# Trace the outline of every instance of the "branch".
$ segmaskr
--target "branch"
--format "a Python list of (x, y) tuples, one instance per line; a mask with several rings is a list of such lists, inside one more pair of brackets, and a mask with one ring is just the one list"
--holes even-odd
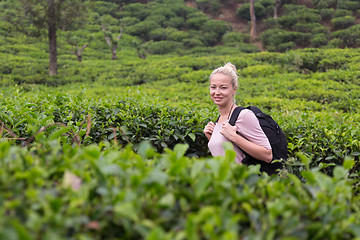
[(92, 124), (91, 121), (92, 123), (91, 119), (91, 115), (89, 113), (87, 116), (87, 128), (85, 136), (87, 137), (88, 135), (89, 137), (91, 125)]
[(74, 45), (71, 44), (71, 53), (75, 55), (76, 55), (76, 53), (73, 49)]
[(111, 47), (112, 45), (110, 37), (108, 36), (109, 34), (104, 25), (102, 25), (102, 29), (104, 33), (105, 39), (108, 45)]
[(48, 128), (56, 125), (60, 125), (66, 127), (68, 126), (66, 125), (65, 124), (56, 122), (57, 123), (49, 124), (51, 125), (41, 127), (34, 135), (27, 139), (27, 141), (22, 144), (23, 147), (27, 146), (36, 136), (37, 135), (42, 132)]
[(121, 28), (119, 36), (118, 35), (117, 40), (119, 40), (122, 36), (123, 29), (123, 25), (121, 25)]
[(4, 128), (5, 129), (6, 129), (10, 135), (16, 138), (18, 136), (8, 128), (4, 123), (5, 122), (0, 121), (1, 123), (1, 129), (0, 134), (1, 132), (0, 136), (2, 133)]
[(83, 45), (80, 51), (83, 52), (86, 47), (90, 45), (88, 44), (84, 44), (86, 45)]

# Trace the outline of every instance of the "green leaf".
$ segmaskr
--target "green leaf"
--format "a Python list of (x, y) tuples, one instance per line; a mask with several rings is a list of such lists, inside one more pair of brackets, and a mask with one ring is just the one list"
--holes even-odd
[(336, 180), (337, 180), (341, 179), (346, 178), (347, 173), (348, 175), (348, 170), (344, 169), (345, 168), (341, 166), (337, 166), (334, 168), (333, 175)]
[(18, 127), (19, 125), (26, 121), (27, 121), (26, 117), (25, 119), (22, 119), (16, 123), (15, 122), (14, 128)]
[(204, 167), (206, 162), (201, 160), (195, 160), (195, 163), (192, 165), (191, 170), (191, 178), (193, 178), (193, 179), (202, 171)]
[(62, 135), (70, 131), (70, 127), (62, 127), (61, 129), (54, 131), (50, 134), (48, 138), (49, 140), (53, 140), (57, 139)]
[(196, 138), (195, 134), (193, 133), (189, 133), (188, 135), (192, 140), (193, 141), (195, 142)]
[(315, 177), (313, 172), (309, 171), (302, 171), (301, 174), (309, 183), (314, 184), (316, 181)]
[(194, 193), (195, 191), (195, 196), (198, 198), (202, 196), (205, 190), (208, 186), (210, 183), (211, 179), (209, 175), (205, 175), (205, 176), (200, 177), (196, 183), (195, 186)]
[(175, 198), (174, 194), (170, 193), (168, 193), (162, 197), (159, 201), (159, 204), (163, 206), (167, 206), (169, 207), (173, 206), (175, 202)]
[(0, 112), (0, 119), (4, 120), (2, 121), (7, 120), (11, 125), (12, 127), (14, 125), (14, 121), (13, 120), (10, 116), (10, 115), (3, 113)]
[(128, 218), (136, 222), (137, 221), (139, 220), (138, 215), (137, 217), (136, 211), (134, 205), (130, 202), (120, 202), (122, 203), (117, 203), (114, 208), (115, 213), (120, 216)]
[(155, 227), (157, 228), (153, 228), (149, 234), (146, 238), (146, 240), (159, 240), (164, 239), (165, 235), (165, 234), (164, 230), (159, 227)]
[(153, 158), (151, 157), (153, 157), (155, 153), (155, 149), (154, 148), (149, 141), (142, 141), (139, 146), (138, 153), (143, 159)]
[(352, 169), (355, 164), (355, 160), (352, 158), (346, 157), (343, 162), (343, 167), (348, 170)]
[(176, 154), (177, 159), (179, 159), (184, 156), (184, 155), (189, 147), (189, 145), (187, 144), (176, 144), (174, 148), (174, 151)]
[(41, 125), (48, 125), (52, 123), (53, 123), (53, 121), (49, 121), (51, 118), (51, 120), (55, 117), (53, 116), (49, 116), (45, 117), (45, 118), (41, 120)]
[(18, 220), (11, 220), (11, 224), (14, 228), (18, 236), (18, 239), (25, 240), (31, 240), (33, 239), (30, 234), (23, 225), (18, 222)]

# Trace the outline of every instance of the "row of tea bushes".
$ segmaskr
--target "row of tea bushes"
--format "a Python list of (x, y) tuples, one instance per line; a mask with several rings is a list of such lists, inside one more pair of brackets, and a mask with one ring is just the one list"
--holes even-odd
[[(71, 143), (81, 145), (88, 145), (105, 141), (114, 142), (123, 146), (131, 143), (136, 151), (140, 142), (147, 140), (161, 153), (165, 147), (172, 148), (178, 143), (186, 143), (190, 146), (186, 155), (199, 156), (208, 156), (207, 141), (203, 133), (203, 128), (208, 121), (217, 119), (217, 108), (208, 102), (198, 103), (197, 98), (193, 102), (180, 99), (174, 103), (171, 97), (179, 88), (173, 89), (169, 88), (166, 94), (170, 101), (163, 99), (145, 91), (129, 91), (121, 97), (116, 97), (121, 91), (95, 98), (86, 95), (88, 91), (67, 93), (57, 90), (50, 90), (46, 88), (38, 91), (34, 88), (30, 93), (18, 88), (9, 88), (7, 92), (2, 93), (0, 101), (0, 124), (4, 124), (1, 129), (1, 138), (21, 138), (17, 142), (23, 145), (28, 145), (33, 141), (48, 137), (52, 139), (65, 135)], [(305, 155), (312, 161), (311, 167), (321, 165), (328, 174), (332, 174), (333, 164), (341, 165), (346, 156), (353, 156), (357, 162), (360, 151), (360, 135), (358, 125), (360, 118), (359, 114), (352, 109), (347, 113), (317, 104), (311, 105), (308, 101), (270, 97), (257, 97), (250, 102), (244, 100), (238, 104), (259, 106), (265, 113), (269, 113), (280, 125), (286, 134), (289, 145), (289, 155), (295, 167), (289, 166), (289, 171), (297, 174), (301, 170), (296, 164), (301, 163), (301, 156)], [(357, 165), (355, 171), (359, 170)]]
[(154, 239), (333, 239), (360, 239), (360, 218), (359, 197), (349, 171), (355, 163), (352, 159), (347, 159), (342, 166), (335, 167), (333, 177), (328, 176), (315, 169), (304, 170), (301, 174), (302, 179), (284, 172), (279, 176), (258, 175), (258, 168), (238, 165), (234, 162), (234, 152), (227, 149), (225, 157), (211, 158), (189, 158), (184, 156), (188, 146), (179, 144), (173, 150), (165, 149), (164, 154), (159, 154), (146, 142), (141, 143), (137, 154), (129, 148), (121, 149), (117, 146), (106, 143), (84, 147), (75, 147), (66, 143), (60, 144), (61, 138), (52, 140), (44, 138), (36, 142), (30, 149), (18, 147), (7, 141), (0, 141), (0, 226), (0, 239), (7, 239)]
[[(46, 58), (29, 56), (29, 50), (25, 51), (8, 52), (0, 53), (0, 85), (29, 84), (39, 84), (55, 86), (78, 83), (97, 83), (110, 86), (127, 86), (138, 85), (160, 81), (166, 81), (167, 85), (179, 82), (187, 82), (194, 84), (207, 82), (209, 75), (213, 69), (223, 65), (227, 62), (231, 62), (236, 66), (241, 77), (250, 77), (255, 78), (261, 76), (265, 77), (277, 74), (284, 75), (284, 79), (290, 73), (308, 74), (322, 72), (325, 78), (330, 74), (329, 81), (334, 74), (329, 72), (333, 70), (341, 70), (337, 77), (337, 81), (345, 81), (349, 79), (349, 74), (353, 74), (352, 81), (358, 84), (360, 52), (355, 49), (330, 49), (326, 50), (314, 49), (305, 49), (287, 52), (282, 54), (265, 52), (248, 54), (233, 51), (232, 55), (228, 52), (215, 54), (210, 51), (205, 50), (203, 54), (188, 54), (184, 56), (150, 56), (144, 60), (134, 56), (132, 50), (126, 49), (118, 53), (119, 59), (115, 61), (97, 58), (84, 59), (80, 64), (65, 54), (59, 55), (59, 75), (52, 77), (48, 77), (48, 63)], [(33, 47), (32, 54), (38, 53), (44, 55), (42, 49)], [(20, 47), (26, 48), (27, 45), (20, 45)]]

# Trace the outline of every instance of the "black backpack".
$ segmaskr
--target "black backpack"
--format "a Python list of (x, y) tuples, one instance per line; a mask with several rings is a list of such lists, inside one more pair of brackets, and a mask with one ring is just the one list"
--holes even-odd
[[(287, 159), (287, 143), (286, 136), (277, 123), (271, 116), (264, 113), (256, 106), (249, 106), (245, 109), (251, 110), (257, 118), (262, 129), (269, 140), (270, 144), (272, 148), (273, 160)], [(283, 164), (278, 161), (267, 163), (263, 161), (254, 158), (245, 152), (242, 152), (247, 156), (241, 162), (248, 165), (253, 165), (260, 164), (260, 171), (266, 171), (269, 175), (276, 174), (278, 170), (283, 168)], [(240, 113), (245, 107), (236, 107), (233, 112), (230, 118), (229, 123), (230, 125), (234, 126), (237, 119)]]

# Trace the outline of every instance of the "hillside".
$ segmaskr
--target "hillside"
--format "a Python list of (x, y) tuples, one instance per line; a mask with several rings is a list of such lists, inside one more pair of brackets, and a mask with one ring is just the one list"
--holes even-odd
[[(262, 50), (269, 50), (264, 42), (263, 33), (270, 29), (275, 28), (283, 29), (289, 31), (311, 33), (311, 26), (296, 29), (296, 25), (302, 23), (307, 25), (320, 24), (314, 27), (323, 27), (322, 31), (325, 35), (320, 42), (313, 41), (299, 46), (294, 46), (295, 48), (300, 47), (321, 47), (329, 43), (330, 47), (358, 47), (359, 44), (344, 38), (359, 37), (358, 27), (353, 26), (360, 23), (360, 2), (354, 0), (346, 1), (333, 1), (309, 0), (279, 1), (277, 12), (278, 19), (274, 21), (275, 0), (270, 1), (259, 0), (255, 2), (255, 11), (260, 12), (264, 10), (259, 6), (264, 6), (266, 9), (266, 14), (260, 13), (257, 17), (257, 38), (251, 39), (251, 43), (257, 46)], [(245, 34), (249, 34), (251, 24), (244, 14), (244, 9), (248, 9), (248, 1), (238, 1), (234, 0), (224, 1), (191, 1), (186, 1), (186, 5), (197, 8), (207, 14), (210, 18), (225, 21), (230, 23), (233, 31), (240, 32)], [(310, 16), (300, 17), (302, 16), (295, 17), (296, 13), (293, 10), (304, 8), (315, 15), (320, 15), (317, 22), (315, 17), (311, 21), (305, 20)], [(281, 22), (292, 16), (294, 26), (282, 25)], [(350, 34), (351, 30), (347, 31), (348, 28), (356, 31)], [(280, 44), (287, 42), (283, 38)], [(282, 51), (282, 49), (273, 49), (278, 50)], [(280, 25), (277, 24), (280, 20)], [(343, 34), (347, 36), (340, 36)]]

